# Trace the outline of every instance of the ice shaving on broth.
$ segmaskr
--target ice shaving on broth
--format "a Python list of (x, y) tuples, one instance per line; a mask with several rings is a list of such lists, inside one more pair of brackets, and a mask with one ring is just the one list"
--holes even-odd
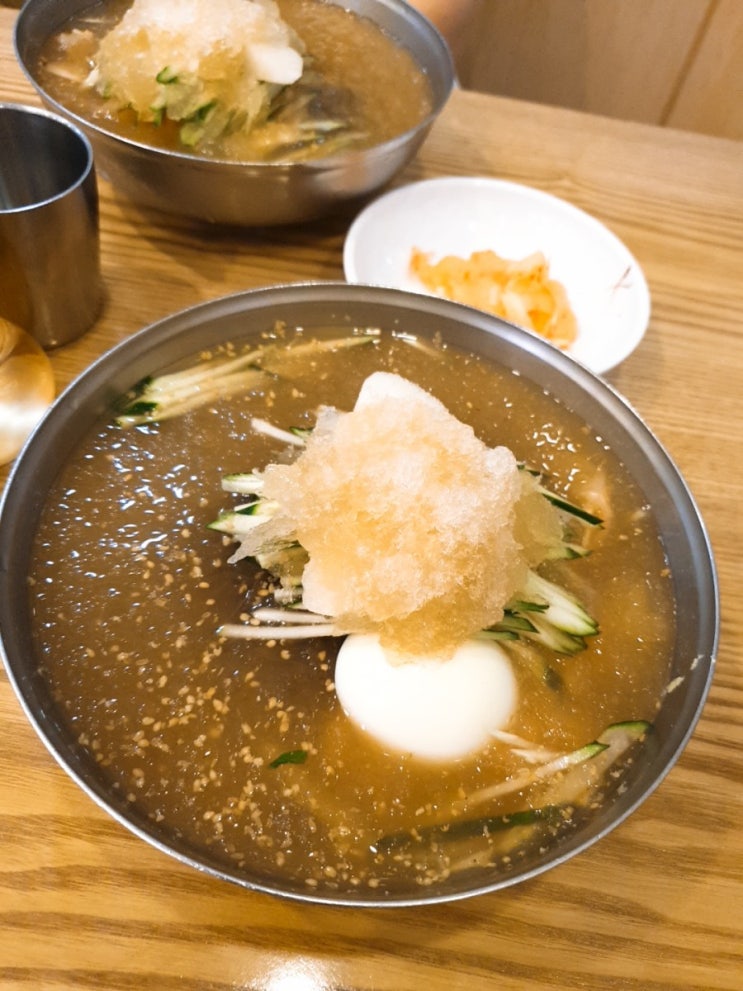
[[(539, 563), (562, 538), (556, 511), (543, 498), (531, 499), (537, 480), (520, 470), (514, 455), (504, 447), (491, 449), (477, 439), (472, 428), (454, 419), (440, 402), (419, 387), (391, 373), (379, 372), (364, 381), (352, 413), (323, 408), (300, 456), (291, 465), (271, 464), (258, 474), (262, 498), (276, 507), (270, 518), (240, 537), (241, 545), (231, 560), (255, 555), (268, 540), (296, 540), (309, 555), (301, 573), (303, 607), (331, 618), (338, 632), (375, 633), (393, 654), (447, 658), (464, 639), (502, 619), (504, 605), (525, 582), (528, 566)], [(529, 534), (528, 542), (520, 543), (515, 534), (518, 520), (520, 534)]]
[(118, 108), (131, 108), (142, 121), (159, 124), (164, 117), (180, 123), (180, 139), (186, 146), (207, 142), (229, 129), (250, 128), (266, 111), (280, 87), (296, 82), (303, 73), (302, 42), (281, 17), (274, 0), (180, 0), (176, 3), (164, 3), (160, 0), (135, 0), (117, 25), (100, 40), (93, 56), (94, 65), (85, 83)]

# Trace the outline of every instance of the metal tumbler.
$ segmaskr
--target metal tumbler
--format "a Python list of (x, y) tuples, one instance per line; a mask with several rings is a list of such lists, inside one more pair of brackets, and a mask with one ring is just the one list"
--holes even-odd
[(0, 103), (0, 315), (28, 331), (43, 348), (51, 348), (73, 341), (92, 326), (100, 311), (103, 297), (99, 253), (98, 196), (92, 148), (87, 138), (79, 129), (50, 112), (16, 104)]

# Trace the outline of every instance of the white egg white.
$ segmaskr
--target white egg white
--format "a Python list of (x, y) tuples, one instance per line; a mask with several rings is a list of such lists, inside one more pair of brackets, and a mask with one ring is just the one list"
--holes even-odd
[(447, 660), (424, 658), (393, 663), (375, 635), (349, 635), (341, 646), (336, 662), (335, 687), (340, 704), (349, 718), (388, 749), (430, 760), (452, 761), (477, 751), (486, 745), (492, 732), (505, 727), (517, 704), (517, 685), (508, 656), (495, 642), (483, 640), (468, 640)]

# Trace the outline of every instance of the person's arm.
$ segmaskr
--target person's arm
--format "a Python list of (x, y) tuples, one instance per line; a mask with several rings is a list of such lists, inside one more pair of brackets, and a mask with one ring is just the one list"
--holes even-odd
[(478, 0), (408, 0), (411, 4), (432, 21), (446, 39), (450, 46), (454, 47), (461, 37), (468, 21), (476, 7)]

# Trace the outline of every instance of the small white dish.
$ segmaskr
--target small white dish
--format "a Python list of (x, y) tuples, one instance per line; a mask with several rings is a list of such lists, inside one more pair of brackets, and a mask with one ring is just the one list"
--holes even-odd
[(427, 290), (408, 268), (413, 247), (431, 254), (435, 262), (448, 253), (466, 258), (474, 251), (489, 249), (508, 259), (520, 259), (540, 250), (549, 261), (550, 275), (564, 285), (578, 325), (578, 336), (568, 353), (600, 375), (617, 365), (637, 347), (647, 329), (650, 313), (650, 294), (641, 268), (626, 246), (598, 220), (568, 202), (533, 188), (497, 179), (448, 177), (405, 185), (375, 200), (360, 213), (351, 226), (344, 244), (344, 271), (347, 282), (393, 287), (426, 294)]

